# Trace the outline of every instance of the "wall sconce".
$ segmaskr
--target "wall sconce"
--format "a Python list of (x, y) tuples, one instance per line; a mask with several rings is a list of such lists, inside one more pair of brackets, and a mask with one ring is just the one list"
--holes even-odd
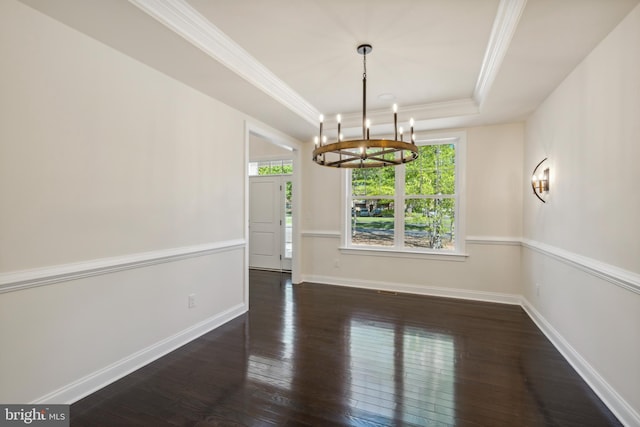
[(546, 204), (546, 201), (540, 196), (543, 194), (547, 194), (549, 191), (549, 169), (548, 167), (544, 169), (538, 174), (538, 170), (541, 166), (548, 158), (544, 158), (542, 161), (537, 164), (533, 171), (531, 183), (534, 195), (541, 201)]

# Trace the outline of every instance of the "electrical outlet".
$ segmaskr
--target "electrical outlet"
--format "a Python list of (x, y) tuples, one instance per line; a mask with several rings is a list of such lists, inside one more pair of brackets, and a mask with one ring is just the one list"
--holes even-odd
[(191, 309), (196, 307), (195, 294), (192, 294), (188, 295), (188, 308)]
[(340, 260), (336, 258), (335, 260), (334, 258), (334, 268), (340, 268)]
[(538, 283), (536, 283), (535, 288), (536, 292), (536, 296), (539, 296), (540, 294), (540, 284)]

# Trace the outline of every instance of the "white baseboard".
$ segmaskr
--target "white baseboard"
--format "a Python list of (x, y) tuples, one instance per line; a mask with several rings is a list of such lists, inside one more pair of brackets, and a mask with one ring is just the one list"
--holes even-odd
[(526, 298), (522, 297), (521, 302), (521, 306), (538, 327), (584, 380), (621, 422), (626, 426), (640, 426), (640, 415), (617, 393), (613, 387), (602, 378), (599, 374), (569, 343), (533, 306)]
[(48, 403), (65, 404), (71, 404), (92, 393), (110, 384), (140, 368), (154, 361), (210, 331), (226, 323), (247, 311), (247, 306), (243, 302), (217, 315), (213, 316), (182, 331), (128, 356), (114, 363), (47, 394), (30, 403), (35, 404), (44, 404)]
[(327, 276), (311, 275), (305, 275), (302, 282), (309, 282), (340, 286), (353, 287), (377, 290), (423, 295), (470, 300), (508, 304), (515, 305), (520, 305), (520, 295), (502, 293), (438, 287), (377, 281), (345, 279)]

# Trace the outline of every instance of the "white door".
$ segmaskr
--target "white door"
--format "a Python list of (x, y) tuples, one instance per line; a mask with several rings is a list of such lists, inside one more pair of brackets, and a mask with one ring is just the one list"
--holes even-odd
[(282, 268), (281, 261), (282, 234), (281, 215), (281, 176), (256, 176), (250, 178), (250, 182), (249, 245), (249, 263), (251, 268), (256, 268), (280, 270)]

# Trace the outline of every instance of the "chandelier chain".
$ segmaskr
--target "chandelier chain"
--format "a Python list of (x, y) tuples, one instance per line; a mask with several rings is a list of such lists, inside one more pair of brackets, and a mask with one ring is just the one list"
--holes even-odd
[(366, 73), (367, 75), (366, 66), (366, 55), (367, 57), (366, 51), (363, 55), (363, 79), (366, 79)]

